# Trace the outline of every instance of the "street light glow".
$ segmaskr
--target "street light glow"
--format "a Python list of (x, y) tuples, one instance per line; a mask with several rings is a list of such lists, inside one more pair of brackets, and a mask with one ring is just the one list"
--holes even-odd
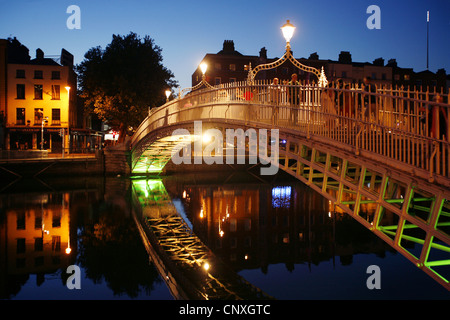
[(200, 64), (200, 68), (201, 70), (203, 75), (205, 74), (208, 66), (207, 65), (205, 62), (203, 62)]
[(291, 39), (296, 28), (291, 24), (289, 20), (287, 20), (286, 24), (284, 24), (281, 28), (283, 35), (287, 43), (289, 43)]

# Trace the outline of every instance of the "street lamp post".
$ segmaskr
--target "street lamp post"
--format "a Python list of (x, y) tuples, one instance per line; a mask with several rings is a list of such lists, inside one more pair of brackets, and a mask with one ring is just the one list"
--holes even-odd
[[(46, 120), (47, 122), (48, 117), (44, 117), (44, 116), (42, 117), (41, 126), (41, 151), (43, 150), (44, 140), (44, 124)], [(43, 111), (41, 112), (42, 114), (43, 115)]]
[(203, 85), (209, 88), (213, 88), (206, 80), (206, 73), (208, 66), (206, 62), (202, 62), (199, 66), (202, 73), (202, 80), (196, 85), (192, 87), (186, 88), (180, 91), (179, 96), (180, 97), (184, 92), (191, 91), (191, 92), (198, 89)]
[[(64, 159), (65, 151), (65, 129), (61, 124), (62, 134), (62, 156)], [(68, 94), (68, 118), (70, 118), (70, 91), (71, 87), (70, 86), (66, 86), (65, 89), (67, 90)]]
[(272, 69), (278, 67), (288, 60), (296, 67), (304, 71), (315, 74), (318, 79), (318, 86), (322, 87), (326, 86), (328, 82), (324, 73), (323, 66), (321, 71), (315, 68), (308, 66), (302, 64), (293, 57), (290, 44), (290, 40), (292, 39), (296, 27), (288, 20), (281, 28), (284, 37), (286, 41), (286, 49), (284, 54), (281, 58), (274, 62), (266, 64), (261, 64), (252, 69), (250, 64), (250, 69), (248, 75), (248, 82), (253, 83), (256, 75), (259, 71)]
[(171, 94), (171, 92), (168, 88), (165, 92), (166, 98), (166, 102), (169, 102), (169, 98)]

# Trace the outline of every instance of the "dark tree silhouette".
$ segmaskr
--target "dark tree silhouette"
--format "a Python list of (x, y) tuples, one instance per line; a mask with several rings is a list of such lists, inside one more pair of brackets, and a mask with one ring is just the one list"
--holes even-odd
[(76, 68), (79, 78), (79, 84), (81, 92), (81, 97), (85, 99), (85, 107), (89, 112), (94, 111), (99, 117), (115, 130), (120, 132), (119, 138), (122, 142), (129, 128), (136, 128), (145, 117), (149, 108), (161, 105), (165, 102), (164, 90), (170, 87), (176, 87), (177, 83), (173, 78), (173, 73), (162, 65), (162, 49), (154, 44), (154, 40), (147, 36), (142, 39), (132, 32), (125, 36), (113, 35), (112, 42), (103, 50), (100, 46), (91, 48), (85, 55), (85, 59)]

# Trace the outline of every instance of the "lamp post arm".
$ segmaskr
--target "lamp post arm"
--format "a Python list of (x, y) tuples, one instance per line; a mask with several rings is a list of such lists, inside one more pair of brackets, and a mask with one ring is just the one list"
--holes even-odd
[(281, 65), (285, 62), (288, 56), (290, 51), (286, 51), (284, 55), (280, 58), (274, 62), (265, 64), (261, 64), (252, 69), (249, 70), (248, 80), (252, 83), (255, 79), (256, 74), (260, 71), (263, 70), (267, 70), (279, 67)]
[(196, 85), (192, 87), (182, 89), (179, 94), (179, 98), (181, 98), (182, 94), (183, 96), (185, 92), (191, 91), (191, 92), (196, 90), (200, 88), (203, 84), (204, 85), (209, 88), (213, 88), (206, 80), (205, 74), (204, 76), (203, 74), (202, 78), (201, 82), (200, 82)]
[(257, 73), (262, 70), (267, 70), (279, 67), (281, 65), (287, 61), (287, 60), (291, 61), (294, 66), (301, 70), (311, 73), (315, 74), (319, 82), (326, 82), (326, 78), (323, 72), (323, 67), (322, 72), (316, 68), (304, 65), (298, 61), (294, 58), (290, 49), (289, 43), (286, 47), (286, 51), (284, 55), (279, 59), (271, 63), (261, 64), (252, 69), (249, 70), (248, 79), (248, 83), (253, 83), (255, 79)]
[(288, 57), (289, 59), (293, 64), (295, 66), (301, 70), (311, 73), (314, 73), (317, 77), (319, 80), (321, 74), (319, 70), (313, 67), (307, 66), (302, 64), (293, 57), (292, 54), (289, 54)]

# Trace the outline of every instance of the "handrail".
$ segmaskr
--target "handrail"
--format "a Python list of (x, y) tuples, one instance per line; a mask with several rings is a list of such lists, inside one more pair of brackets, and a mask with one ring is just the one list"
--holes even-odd
[[(391, 89), (378, 88), (373, 92), (369, 92), (357, 86), (334, 87), (334, 83), (325, 88), (304, 82), (299, 85), (291, 85), (283, 84), (275, 86), (267, 81), (256, 81), (251, 84), (244, 82), (226, 84), (195, 91), (166, 103), (160, 107), (150, 111), (148, 116), (137, 129), (131, 140), (131, 146), (135, 147), (144, 136), (154, 129), (182, 121), (206, 120), (212, 118), (253, 122), (272, 127), (272, 120), (280, 128), (294, 130), (308, 137), (315, 136), (327, 139), (333, 145), (339, 144), (354, 148), (357, 154), (363, 151), (401, 162), (420, 169), (426, 170), (443, 177), (450, 178), (450, 129), (442, 127), (441, 135), (436, 137), (432, 131), (434, 125), (430, 116), (434, 107), (441, 108), (449, 114), (450, 107), (448, 103), (411, 98), (411, 95), (424, 95), (428, 98), (431, 93), (425, 92), (399, 91), (395, 93)], [(251, 118), (241, 112), (257, 112)], [(431, 161), (439, 161), (440, 166), (433, 166)], [(441, 94), (447, 102), (450, 98)], [(434, 157), (429, 156), (436, 150)]]

